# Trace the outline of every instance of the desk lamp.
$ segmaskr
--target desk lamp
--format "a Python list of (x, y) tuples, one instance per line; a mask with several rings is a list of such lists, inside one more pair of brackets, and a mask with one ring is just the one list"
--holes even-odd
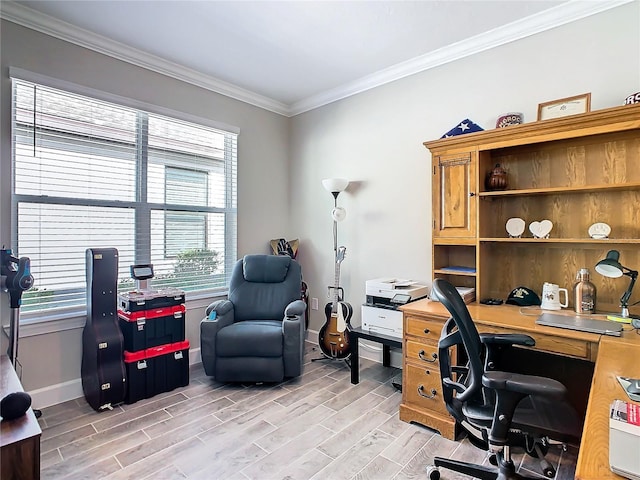
[(620, 300), (622, 310), (621, 315), (624, 318), (633, 318), (632, 322), (633, 328), (640, 328), (640, 319), (633, 317), (629, 314), (628, 303), (630, 297), (638, 275), (638, 271), (632, 270), (621, 265), (619, 261), (620, 253), (616, 250), (610, 250), (607, 254), (605, 259), (601, 260), (596, 264), (595, 269), (597, 272), (606, 277), (613, 278), (618, 278), (624, 275), (630, 277), (630, 284)]

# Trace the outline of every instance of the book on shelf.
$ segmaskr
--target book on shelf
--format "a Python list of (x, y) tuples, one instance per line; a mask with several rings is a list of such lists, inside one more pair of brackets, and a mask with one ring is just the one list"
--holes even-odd
[(460, 266), (446, 266), (439, 269), (442, 271), (449, 271), (455, 273), (476, 273), (476, 268), (474, 267)]
[[(476, 297), (475, 294), (475, 288), (471, 287), (456, 287), (456, 289), (460, 295), (463, 299), (464, 303), (467, 304), (474, 302)], [(435, 301), (438, 301), (438, 299), (434, 297), (430, 298)]]

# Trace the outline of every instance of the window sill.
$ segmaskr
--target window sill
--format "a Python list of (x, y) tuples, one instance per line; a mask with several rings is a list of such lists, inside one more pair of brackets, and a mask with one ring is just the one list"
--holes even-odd
[[(19, 337), (22, 338), (53, 333), (69, 330), (84, 328), (86, 321), (86, 311), (75, 310), (42, 316), (30, 316), (20, 317)], [(228, 291), (212, 291), (187, 293), (186, 298), (186, 311), (205, 308), (216, 299), (227, 297)], [(3, 325), (2, 328), (9, 337), (9, 325)]]

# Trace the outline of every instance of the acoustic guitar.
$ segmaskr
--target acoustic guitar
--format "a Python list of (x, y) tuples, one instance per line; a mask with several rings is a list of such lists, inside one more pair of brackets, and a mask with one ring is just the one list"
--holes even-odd
[(319, 345), (323, 353), (329, 357), (339, 359), (345, 359), (350, 355), (351, 351), (348, 334), (348, 330), (351, 328), (350, 323), (353, 312), (352, 306), (348, 303), (340, 300), (339, 291), (340, 265), (344, 259), (346, 251), (346, 247), (342, 246), (336, 251), (335, 274), (335, 279), (333, 291), (333, 301), (329, 303), (325, 306), (326, 321), (319, 333)]

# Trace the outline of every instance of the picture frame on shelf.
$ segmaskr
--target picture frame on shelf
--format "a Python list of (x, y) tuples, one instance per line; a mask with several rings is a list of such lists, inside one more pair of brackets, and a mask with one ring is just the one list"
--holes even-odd
[(538, 110), (537, 121), (563, 117), (577, 114), (586, 113), (591, 111), (591, 92), (579, 95), (559, 99), (541, 103), (538, 106)]

